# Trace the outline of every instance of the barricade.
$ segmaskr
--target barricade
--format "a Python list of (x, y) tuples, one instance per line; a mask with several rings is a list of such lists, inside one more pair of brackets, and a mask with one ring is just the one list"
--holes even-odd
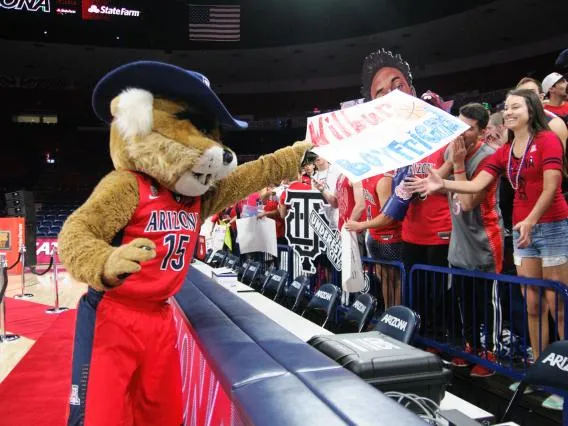
[[(414, 265), (410, 271), (408, 283), (408, 306), (418, 312), (422, 318), (422, 326), (417, 341), (425, 346), (436, 348), (453, 356), (457, 356), (473, 363), (483, 365), (495, 371), (517, 380), (521, 378), (533, 357), (529, 332), (527, 303), (522, 294), (528, 286), (536, 288), (541, 301), (538, 305), (539, 324), (535, 328), (539, 331), (538, 338), (539, 353), (544, 347), (543, 336), (550, 335), (550, 341), (558, 339), (557, 327), (544, 328), (542, 320), (547, 308), (542, 299), (547, 292), (555, 306), (548, 319), (545, 314), (544, 320), (551, 319), (554, 324), (559, 324), (560, 330), (568, 331), (568, 319), (563, 314), (568, 302), (568, 287), (559, 282), (506, 275), (424, 265)], [(466, 352), (463, 345), (467, 339), (472, 348), (472, 352)], [(491, 351), (495, 358), (486, 355)]]

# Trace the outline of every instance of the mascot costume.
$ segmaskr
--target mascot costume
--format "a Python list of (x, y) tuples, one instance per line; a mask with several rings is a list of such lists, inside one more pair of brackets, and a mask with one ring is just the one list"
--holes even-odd
[(110, 153), (115, 169), (101, 180), (85, 203), (67, 219), (59, 236), (60, 255), (64, 265), (75, 279), (88, 284), (88, 291), (79, 302), (74, 345), (69, 424), (111, 426), (123, 424), (177, 426), (183, 423), (179, 358), (176, 346), (176, 333), (169, 298), (179, 290), (190, 267), (202, 220), (270, 184), (296, 176), (305, 153), (312, 145), (302, 141), (237, 167), (235, 154), (220, 143), (219, 126), (246, 128), (246, 123), (233, 118), (209, 86), (209, 81), (201, 74), (164, 63), (144, 61), (127, 64), (112, 71), (97, 84), (93, 94), (93, 105), (96, 115), (110, 125)]

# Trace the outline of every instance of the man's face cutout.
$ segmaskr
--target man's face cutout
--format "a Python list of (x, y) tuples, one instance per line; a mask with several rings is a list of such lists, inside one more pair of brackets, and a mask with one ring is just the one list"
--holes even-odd
[(413, 87), (408, 82), (405, 76), (399, 69), (391, 67), (383, 67), (377, 72), (373, 78), (371, 86), (371, 99), (375, 99), (384, 96), (394, 90), (397, 89), (412, 96), (416, 96)]

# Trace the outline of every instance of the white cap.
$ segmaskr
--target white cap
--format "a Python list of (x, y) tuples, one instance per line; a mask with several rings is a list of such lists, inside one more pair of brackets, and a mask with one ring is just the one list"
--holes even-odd
[(542, 82), (542, 88), (545, 95), (547, 95), (551, 87), (555, 85), (559, 80), (563, 78), (563, 75), (559, 73), (555, 72), (553, 72), (545, 77)]

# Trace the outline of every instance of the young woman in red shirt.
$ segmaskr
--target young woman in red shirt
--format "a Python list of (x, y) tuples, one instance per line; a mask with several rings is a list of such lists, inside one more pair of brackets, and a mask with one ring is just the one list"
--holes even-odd
[[(553, 280), (568, 284), (568, 206), (561, 192), (561, 185), (564, 155), (562, 145), (557, 135), (550, 131), (540, 99), (533, 91), (520, 89), (511, 91), (506, 98), (504, 113), (504, 124), (508, 130), (508, 142), (496, 151), (488, 160), (484, 168), (473, 180), (466, 182), (443, 180), (435, 171), (424, 179), (410, 179), (407, 184), (408, 190), (424, 193), (429, 193), (444, 189), (448, 191), (460, 193), (476, 193), (484, 189), (501, 174), (505, 174), (514, 190), (513, 219), (514, 255), (518, 276)], [(539, 288), (527, 286), (524, 292), (527, 304), (530, 339), (535, 359), (540, 355), (539, 334), (544, 347), (549, 341), (547, 322), (549, 309), (554, 317), (558, 308), (558, 333), (564, 340), (564, 305), (556, 306), (555, 292), (545, 291), (542, 315), (539, 319)], [(543, 322), (539, 332), (539, 320)]]

